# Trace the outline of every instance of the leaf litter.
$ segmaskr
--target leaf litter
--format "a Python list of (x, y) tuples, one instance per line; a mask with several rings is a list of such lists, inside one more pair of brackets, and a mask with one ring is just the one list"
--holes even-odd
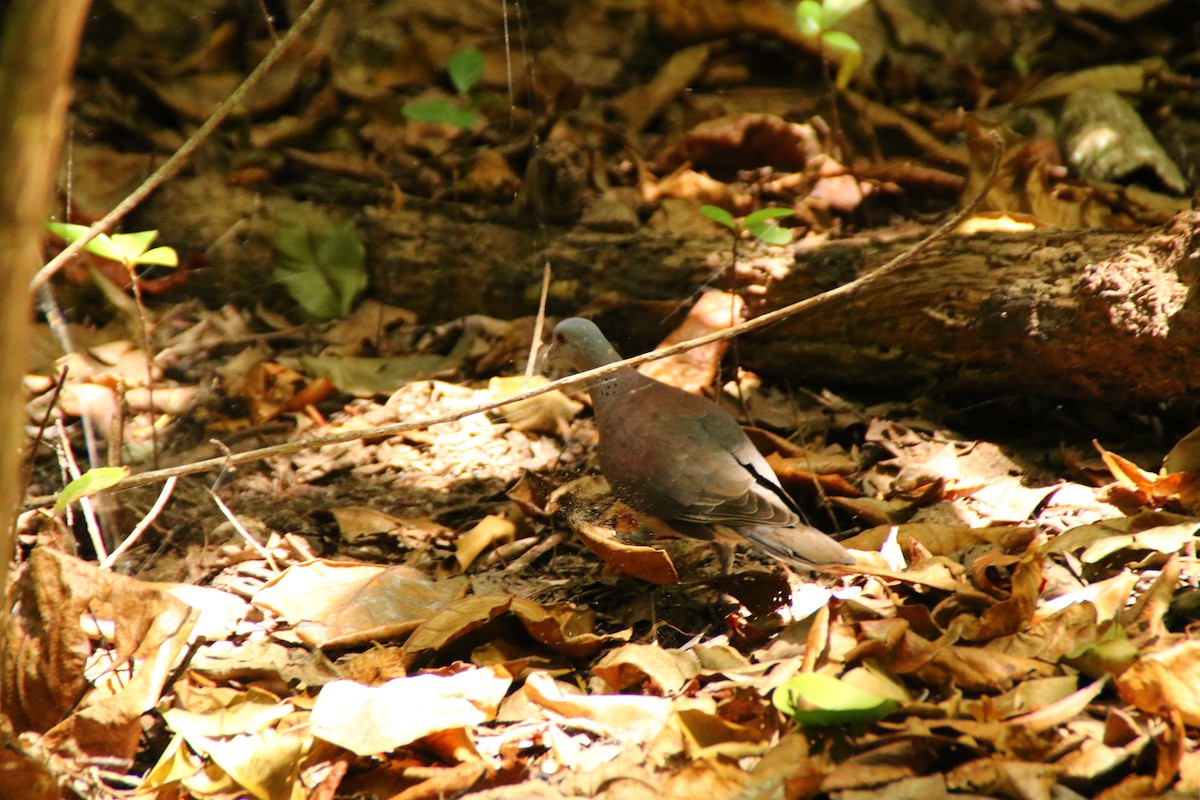
[[(4, 621), (2, 796), (193, 797), (873, 797), (1190, 797), (1200, 790), (1196, 534), (1196, 433), (1179, 440), (1156, 473), (1144, 454), (1013, 448), (970, 439), (930, 421), (940, 414), (919, 402), (867, 407), (841, 396), (778, 390), (748, 372), (722, 373), (725, 343), (650, 365), (657, 377), (695, 389), (723, 383), (721, 400), (759, 426), (753, 438), (817, 523), (854, 549), (859, 563), (836, 573), (797, 577), (742, 551), (724, 576), (713, 550), (611, 501), (591, 459), (596, 437), (582, 398), (559, 395), (387, 439), (332, 445), (230, 472), (219, 487), (237, 525), (216, 514), (198, 485), (186, 486), (113, 572), (97, 568), (74, 519), (39, 508), (23, 516), (15, 613)], [(505, 53), (494, 41), (479, 41), (480, 104), (461, 85), (454, 105), (471, 123), (422, 118), (398, 129), (381, 99), (394, 88), (430, 84), (461, 44), (439, 26), (451, 15), (475, 37), (503, 22), (487, 3), (377, 5), (340, 16), (247, 104), (247, 139), (259, 151), (211, 185), (201, 176), (174, 200), (222, 226), (220, 240), (261, 201), (275, 220), (298, 220), (310, 206), (231, 190), (303, 169), (306, 194), (323, 194), (331, 175), (361, 181), (401, 175), (391, 208), (363, 219), (378, 246), (414, 201), (455, 197), (516, 204), (547, 219), (626, 234), (638, 227), (708, 238), (723, 234), (697, 207), (706, 202), (742, 216), (768, 199), (787, 203), (812, 240), (831, 235), (846, 216), (906, 188), (953, 195), (984, 184), (984, 119), (923, 106), (907, 117), (852, 90), (843, 97), (868, 128), (899, 132), (938, 166), (877, 158), (873, 180), (860, 179), (830, 145), (830, 132), (808, 98), (736, 85), (675, 110), (674, 99), (699, 79), (712, 88), (751, 69), (721, 38), (736, 30), (804, 51), (815, 47), (774, 4), (655, 1), (645, 15), (688, 46), (610, 103), (640, 146), (626, 146), (594, 197), (584, 189), (602, 169), (583, 148), (590, 125), (560, 119), (522, 178), (510, 166), (510, 149), (484, 125)], [(193, 460), (214, 434), (237, 450), (280, 439), (426, 417), (513, 393), (513, 383), (473, 384), (523, 363), (531, 324), (478, 315), (426, 326), (409, 310), (367, 299), (340, 324), (301, 325), (271, 309), (178, 303), (156, 319), (154, 359), (130, 342), (136, 321), (126, 303), (77, 355), (56, 413), (65, 420), (122, 418), (124, 463), (143, 461), (153, 432), (170, 435), (172, 458)], [(1070, 179), (1042, 142), (1006, 131), (1002, 170), (974, 224), (980, 229), (1158, 222), (1181, 208), (1179, 198)], [(541, 74), (516, 77), (548, 107), (616, 89), (637, 37), (598, 8), (573, 8), (571, 34), (540, 44)], [(352, 227), (336, 226), (333, 246), (298, 221), (289, 232), (294, 271), (325, 285), (311, 310), (318, 318), (344, 313), (365, 284)], [(940, 72), (922, 59), (953, 50), (943, 20), (915, 20), (899, 2), (869, 12), (858, 30), (868, 67), (889, 56), (913, 75)], [(140, 88), (186, 119), (202, 120), (238, 77), (227, 67), (172, 83), (135, 69)], [(1160, 64), (1050, 76), (1026, 100), (1078, 88), (1181, 78)], [(80, 186), (110, 192), (122, 178), (93, 165), (132, 163), (107, 145), (79, 142)], [(728, 294), (706, 294), (673, 335), (723, 329), (742, 314)], [(139, 490), (94, 499), (106, 526), (127, 531), (151, 501)], [(319, 87), (299, 115), (274, 116), (305, 88), (306, 57), (325, 59), (337, 88)], [(229, 264), (266, 262), (272, 239), (254, 226)], [(52, 368), (45, 362), (28, 381), (33, 419), (44, 413)], [(348, 117), (372, 155), (325, 149)], [(754, 253), (735, 272), (761, 271), (763, 293), (781, 265)], [(661, 317), (661, 307), (607, 301), (593, 311)], [(62, 483), (43, 461), (31, 492), (49, 495)], [(223, 25), (196, 57), (221, 60)], [(473, 136), (483, 145), (468, 168), (457, 145)], [(123, 124), (121, 103), (84, 125)], [(163, 367), (153, 396), (134, 402), (148, 374)], [(884, 45), (891, 30), (916, 47)]]
[[(985, 442), (963, 441), (910, 415), (887, 420), (855, 410), (862, 439), (848, 448), (833, 423), (855, 407), (830, 399), (763, 395), (754, 407), (787, 401), (810, 434), (798, 444), (763, 430), (754, 435), (791, 491), (845, 533), (860, 563), (835, 575), (791, 576), (752, 553), (738, 553), (734, 574), (722, 576), (712, 549), (612, 501), (589, 461), (596, 434), (578, 402), (476, 417), (396, 438), (323, 448), (280, 463), (294, 484), (281, 495), (255, 475), (233, 476), (227, 489), (281, 572), (235, 538), (186, 539), (166, 553), (138, 544), (123, 561), (148, 579), (115, 576), (68, 555), (36, 547), (15, 585), (21, 610), (7, 631), (6, 714), (37, 738), (7, 758), (24, 775), (45, 751), (54, 779), (95, 792), (105, 785), (89, 758), (141, 763), (141, 790), (269, 798), (372, 790), (385, 773), (417, 795), (444, 784), (463, 792), (536, 779), (549, 797), (599, 792), (594, 773), (635, 779), (670, 794), (709, 784), (729, 793), (783, 783), (789, 796), (899, 796), (920, 789), (956, 796), (1043, 797), (1159, 790), (1189, 779), (1188, 727), (1200, 724), (1200, 703), (1191, 678), (1200, 656), (1185, 632), (1194, 615), (1178, 599), (1195, 586), (1196, 513), (1185, 472), (1152, 473), (1107, 450), (1097, 451), (1113, 475), (1106, 485), (1023, 485), (1018, 462)], [(383, 405), (354, 400), (326, 424), (367, 426), (472, 400), (475, 389), (417, 380)], [(170, 572), (194, 583), (198, 567), (225, 602), (172, 588)], [(26, 520), (25, 540), (47, 539), (56, 522)], [(656, 367), (663, 379), (695, 373), (693, 361)], [(1170, 464), (1188, 466), (1189, 438), (1171, 451)], [(563, 533), (552, 550), (538, 552), (537, 543), (553, 529)], [(515, 422), (530, 412), (554, 421), (529, 427)], [(288, 516), (269, 510), (301, 500)], [(800, 753), (781, 770), (781, 752)]]

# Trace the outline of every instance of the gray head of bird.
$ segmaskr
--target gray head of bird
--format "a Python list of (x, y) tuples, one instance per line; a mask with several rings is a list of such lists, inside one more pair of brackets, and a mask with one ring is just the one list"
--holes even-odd
[(544, 371), (561, 372), (565, 374), (580, 372), (620, 360), (618, 354), (597, 326), (589, 320), (577, 317), (563, 320), (555, 327), (551, 337), (551, 342), (542, 359), (542, 367)]

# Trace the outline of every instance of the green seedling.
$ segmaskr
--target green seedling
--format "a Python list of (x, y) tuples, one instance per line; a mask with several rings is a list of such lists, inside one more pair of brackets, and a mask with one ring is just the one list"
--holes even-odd
[[(150, 406), (154, 407), (153, 353), (150, 340), (150, 323), (147, 317), (136, 270), (137, 266), (150, 266), (177, 267), (179, 262), (177, 252), (169, 246), (151, 247), (158, 234), (157, 229), (132, 233), (118, 234), (98, 234), (84, 246), (84, 250), (124, 265), (128, 273), (133, 294), (138, 324), (136, 333), (141, 347), (148, 357), (146, 383)], [(69, 223), (49, 222), (48, 229), (70, 243), (81, 237), (89, 230), (88, 226)], [(153, 459), (156, 466), (158, 449), (157, 427), (151, 426)], [(103, 276), (97, 275), (96, 280), (103, 290), (106, 283)], [(97, 470), (92, 470), (77, 480), (81, 480)]]
[(54, 514), (62, 514), (69, 505), (83, 498), (100, 492), (118, 483), (130, 474), (130, 469), (124, 466), (119, 467), (102, 467), (90, 469), (69, 483), (60, 494), (54, 506)]
[[(157, 236), (159, 231), (151, 230), (141, 232), (112, 235), (101, 233), (88, 242), (84, 249), (96, 255), (121, 263), (131, 270), (138, 266), (150, 265), (157, 266), (174, 267), (178, 266), (178, 255), (173, 248), (166, 246), (150, 248)], [(70, 243), (79, 238), (89, 230), (88, 226), (69, 223), (49, 222), (47, 226), (49, 230)]]
[(700, 210), (705, 216), (732, 231), (735, 237), (735, 244), (743, 232), (747, 233), (763, 243), (775, 245), (786, 245), (792, 241), (793, 230), (779, 226), (778, 219), (794, 215), (793, 209), (777, 208), (764, 208), (747, 215), (740, 223), (725, 209), (712, 205), (703, 205)]
[(448, 74), (459, 96), (453, 99), (435, 98), (408, 102), (402, 106), (402, 112), (407, 119), (423, 122), (436, 122), (459, 128), (473, 127), (479, 120), (470, 92), (483, 75), (484, 59), (478, 48), (470, 46), (459, 50), (450, 56), (447, 62)]
[(352, 221), (332, 219), (324, 212), (312, 206), (301, 206), (277, 216), (278, 229), (274, 243), (274, 278), (283, 284), (293, 299), (313, 318), (323, 321), (345, 316), (367, 285), (366, 254)]
[(840, 19), (864, 1), (862, 0), (824, 0), (824, 4), (816, 0), (802, 0), (796, 7), (796, 26), (802, 37), (818, 41), (823, 51), (835, 53), (839, 56), (836, 84), (838, 89), (845, 89), (862, 62), (862, 48), (856, 39), (849, 34), (832, 29)]

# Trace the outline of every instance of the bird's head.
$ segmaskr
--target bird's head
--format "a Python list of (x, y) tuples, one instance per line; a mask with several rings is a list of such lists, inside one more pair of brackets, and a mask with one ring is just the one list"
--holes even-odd
[(580, 372), (620, 360), (620, 357), (597, 326), (589, 320), (575, 317), (563, 320), (554, 328), (549, 346), (542, 357), (542, 370), (552, 372)]

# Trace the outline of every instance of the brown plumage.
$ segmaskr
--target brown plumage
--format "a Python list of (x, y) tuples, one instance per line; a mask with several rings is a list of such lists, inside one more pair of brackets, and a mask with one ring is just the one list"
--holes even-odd
[[(630, 367), (588, 383), (600, 437), (598, 448), (600, 467), (616, 495), (636, 510), (680, 524), (681, 532), (706, 538), (703, 526), (717, 524), (729, 526), (769, 554), (795, 566), (854, 563), (849, 551), (825, 534), (803, 523), (794, 501), (781, 486), (776, 475), (734, 419), (716, 403), (648, 377)], [(573, 317), (556, 325), (546, 362), (582, 371), (621, 360), (594, 322)]]

